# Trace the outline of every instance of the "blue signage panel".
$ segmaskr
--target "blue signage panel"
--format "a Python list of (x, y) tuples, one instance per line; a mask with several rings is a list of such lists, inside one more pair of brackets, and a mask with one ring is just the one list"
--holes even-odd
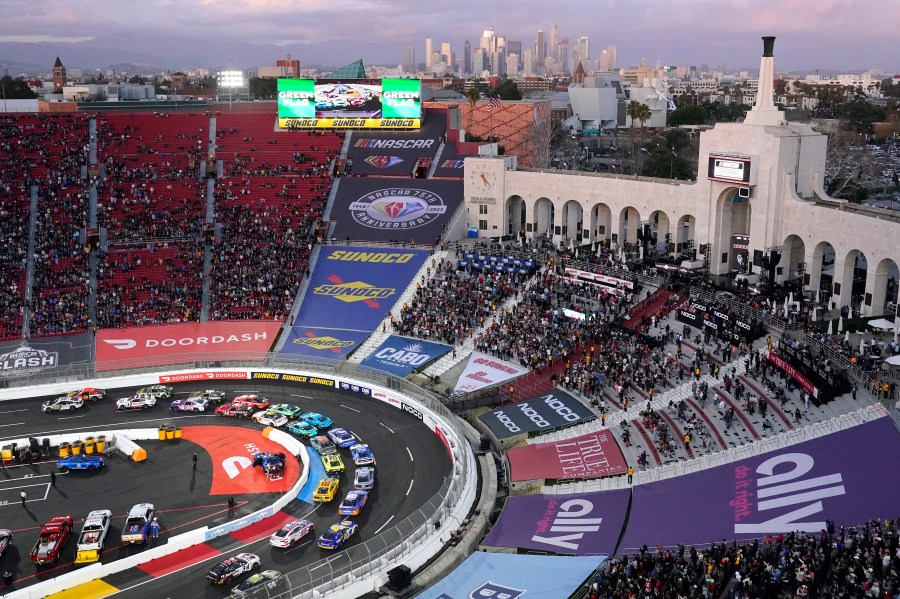
[(365, 341), (372, 331), (362, 331), (344, 330), (326, 327), (309, 327), (295, 324), (289, 334), (287, 341), (282, 349), (282, 353), (286, 353), (314, 357), (326, 361), (339, 360), (345, 357)]
[(403, 377), (447, 353), (453, 348), (448, 345), (393, 335), (387, 339), (371, 354), (362, 361), (363, 365), (382, 370), (398, 376)]

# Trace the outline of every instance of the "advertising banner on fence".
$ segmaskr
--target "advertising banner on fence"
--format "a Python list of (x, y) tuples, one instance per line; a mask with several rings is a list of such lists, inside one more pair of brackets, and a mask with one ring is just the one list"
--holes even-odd
[(539, 443), (511, 449), (507, 452), (511, 470), (511, 481), (521, 481), (539, 479), (585, 479), (624, 474), (628, 468), (621, 450), (613, 435), (607, 428), (574, 438), (545, 443)]
[(418, 596), (421, 599), (490, 599), (555, 598), (568, 597), (577, 591), (605, 558), (600, 556), (584, 557), (568, 557), (476, 552), (437, 584)]
[(508, 405), (481, 415), (479, 419), (491, 430), (498, 439), (540, 431), (547, 431), (596, 419), (596, 415), (579, 401), (572, 396), (555, 388), (548, 393), (531, 398), (526, 401)]
[(387, 339), (371, 354), (362, 361), (362, 365), (385, 371), (400, 377), (404, 377), (414, 370), (419, 369), (450, 351), (452, 347), (444, 344), (408, 338), (396, 335), (392, 335)]
[(96, 336), (96, 367), (98, 371), (156, 364), (163, 365), (185, 363), (200, 360), (236, 359), (245, 360), (263, 360), (276, 338), (282, 322), (241, 320), (140, 327), (121, 329), (100, 329)]
[(282, 354), (297, 354), (331, 360), (344, 358), (367, 338), (382, 322), (428, 256), (428, 252), (422, 250), (355, 248), (340, 246), (322, 248), (294, 325), (281, 351)]
[(527, 369), (479, 352), (472, 352), (466, 365), (454, 388), (454, 392), (466, 393), (498, 384), (511, 379), (517, 378), (529, 372)]
[(500, 517), (483, 544), (492, 547), (506, 547), (571, 555), (581, 555), (612, 554), (624, 526), (630, 493), (627, 489), (620, 490), (575, 494), (515, 496), (508, 498)]
[(817, 533), (826, 527), (826, 518), (838, 526), (856, 526), (875, 518), (895, 517), (897, 507), (897, 482), (900, 478), (900, 464), (896, 459), (900, 435), (889, 418), (881, 418), (875, 421), (741, 461), (649, 484), (635, 486), (629, 523), (619, 553), (635, 552), (642, 544), (671, 546), (710, 543), (722, 540), (760, 538), (766, 535), (796, 531)]
[(246, 380), (249, 374), (245, 371), (213, 371), (209, 372), (194, 372), (159, 375), (159, 383), (164, 384), (168, 384), (181, 382), (204, 381), (229, 380)]
[(33, 339), (0, 343), (0, 378), (12, 377), (40, 373), (52, 374), (57, 368), (78, 363), (90, 363), (93, 343), (89, 333), (75, 335)]

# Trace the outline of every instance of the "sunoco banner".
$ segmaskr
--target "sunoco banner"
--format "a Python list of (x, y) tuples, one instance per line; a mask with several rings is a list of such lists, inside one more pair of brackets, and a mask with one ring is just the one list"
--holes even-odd
[(522, 402), (511, 404), (481, 415), (479, 419), (500, 439), (517, 435), (557, 429), (596, 419), (596, 415), (579, 401), (567, 393), (555, 389), (547, 393), (534, 397)]
[(492, 386), (505, 381), (519, 377), (527, 373), (527, 369), (478, 352), (472, 352), (463, 372), (457, 382), (453, 392), (465, 393)]
[(442, 356), (451, 350), (451, 346), (443, 344), (392, 335), (386, 340), (371, 354), (362, 361), (363, 365), (389, 372), (400, 377), (404, 377), (414, 370), (418, 370), (430, 362)]
[(32, 339), (14, 342), (0, 343), (0, 377), (10, 377), (40, 373), (52, 374), (59, 367), (79, 363), (89, 363), (91, 359), (92, 340), (89, 333), (68, 336)]

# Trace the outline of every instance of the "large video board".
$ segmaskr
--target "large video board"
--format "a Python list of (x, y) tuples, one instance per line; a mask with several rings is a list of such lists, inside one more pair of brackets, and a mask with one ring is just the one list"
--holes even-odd
[(421, 126), (421, 92), (420, 81), (415, 79), (356, 80), (348, 81), (294, 79), (278, 79), (278, 105), (279, 127), (289, 129), (416, 129)]

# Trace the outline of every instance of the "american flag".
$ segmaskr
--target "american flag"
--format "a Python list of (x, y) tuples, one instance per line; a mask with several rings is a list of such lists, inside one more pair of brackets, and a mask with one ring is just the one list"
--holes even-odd
[(500, 99), (496, 97), (492, 97), (489, 101), (486, 107), (486, 108), (489, 112), (493, 110), (493, 108), (498, 107), (500, 107), (502, 104)]

